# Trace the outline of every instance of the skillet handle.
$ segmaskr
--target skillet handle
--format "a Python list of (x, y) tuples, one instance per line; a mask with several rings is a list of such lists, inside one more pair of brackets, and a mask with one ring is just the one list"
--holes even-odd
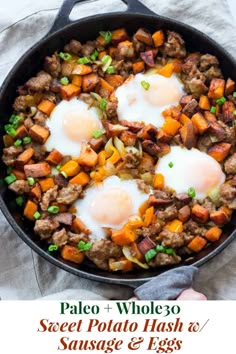
[[(67, 25), (74, 22), (69, 19), (70, 14), (73, 8), (76, 3), (89, 2), (96, 1), (94, 0), (64, 0), (62, 5), (59, 11), (51, 28), (48, 33), (48, 35), (53, 33)], [(151, 15), (155, 15), (156, 14), (147, 8), (147, 7), (137, 0), (120, 0), (126, 4), (127, 4), (127, 8), (126, 12), (135, 13), (142, 13)]]

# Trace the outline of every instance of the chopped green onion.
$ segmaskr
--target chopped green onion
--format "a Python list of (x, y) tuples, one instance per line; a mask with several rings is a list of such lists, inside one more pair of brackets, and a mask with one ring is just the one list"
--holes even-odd
[(165, 247), (161, 245), (157, 245), (156, 247), (156, 251), (161, 253), (165, 253), (166, 249)]
[(175, 255), (175, 250), (172, 248), (166, 248), (165, 253), (169, 255)]
[(194, 198), (196, 195), (195, 189), (192, 187), (190, 187), (188, 191), (188, 193), (189, 197)]
[(23, 138), (23, 144), (29, 144), (31, 141), (32, 140), (31, 137), (27, 136)]
[(23, 117), (18, 115), (12, 115), (9, 120), (9, 122), (15, 127), (13, 128), (17, 128), (19, 124), (19, 123), (23, 122)]
[(146, 262), (148, 262), (157, 255), (157, 253), (155, 249), (150, 249), (150, 250), (146, 252), (145, 257)]
[(104, 55), (101, 60), (102, 64), (103, 64), (102, 69), (105, 73), (106, 71), (110, 66), (111, 62), (112, 64), (112, 59), (110, 55)]
[(173, 162), (171, 162), (167, 165), (171, 168), (174, 166)]
[(150, 85), (151, 84), (146, 81), (142, 80), (141, 83), (142, 87), (146, 90), (149, 90), (150, 86)]
[(216, 103), (220, 105), (222, 105), (225, 101), (226, 103), (226, 98), (225, 97), (221, 97), (221, 98), (216, 100)]
[(24, 201), (25, 203), (24, 197), (20, 196), (18, 196), (15, 200), (17, 205), (21, 207), (22, 205), (23, 207)]
[(69, 79), (67, 77), (63, 77), (60, 79), (60, 83), (63, 85), (68, 85), (69, 83)]
[(211, 113), (216, 113), (216, 107), (214, 106), (212, 106), (210, 110)]
[(106, 43), (109, 43), (111, 41), (112, 37), (112, 33), (109, 31), (100, 31), (99, 33), (104, 39)]
[(107, 102), (107, 100), (103, 98), (99, 101), (99, 105), (100, 107), (103, 111), (106, 110)]
[(236, 91), (234, 92), (233, 93), (233, 97), (236, 97)]
[(236, 120), (234, 120), (234, 126), (236, 126)]
[(92, 244), (91, 243), (87, 243), (82, 240), (80, 241), (79, 242), (77, 246), (78, 247), (80, 251), (88, 251), (92, 248)]
[(28, 177), (27, 180), (29, 185), (32, 186), (35, 184), (35, 179), (32, 177)]
[(49, 206), (47, 210), (49, 213), (56, 214), (59, 212), (59, 207), (57, 206)]
[(14, 143), (14, 146), (20, 146), (22, 144), (22, 140), (21, 139), (17, 139)]
[(113, 66), (109, 66), (107, 70), (107, 73), (110, 74), (114, 74), (115, 72), (115, 71)]
[(9, 118), (9, 123), (13, 124), (15, 120), (16, 115), (12, 114), (14, 115), (10, 115), (12, 116)]
[(67, 174), (65, 174), (67, 173), (63, 171), (59, 172), (62, 174), (64, 178), (68, 178)]
[(86, 64), (90, 62), (90, 60), (86, 57), (81, 57), (83, 58), (79, 58), (77, 62), (80, 64)]
[(9, 124), (8, 124), (4, 126), (4, 128), (7, 134), (11, 136), (12, 137), (14, 137), (16, 135), (16, 131), (13, 125)]
[(7, 173), (8, 175), (12, 173), (11, 172), (13, 168), (12, 166), (8, 166), (7, 169)]
[(60, 52), (59, 55), (60, 58), (66, 61), (68, 61), (72, 59), (72, 55), (68, 53)]
[(8, 176), (6, 176), (4, 180), (8, 185), (14, 182), (15, 180), (16, 182), (16, 176), (12, 173)]
[(97, 139), (97, 138), (101, 137), (104, 133), (105, 131), (102, 129), (98, 130), (96, 130), (92, 132), (92, 136)]
[(95, 49), (93, 53), (90, 55), (90, 59), (93, 61), (97, 61), (96, 60), (99, 54), (97, 50)]
[(49, 245), (48, 250), (50, 252), (57, 251), (58, 250), (58, 246), (54, 244), (50, 244), (52, 245)]
[(36, 211), (33, 216), (35, 220), (36, 219), (37, 220), (38, 219), (42, 216), (41, 215), (38, 211)]
[(236, 110), (235, 111), (234, 109), (233, 114), (236, 115)]
[(55, 167), (57, 168), (55, 169), (60, 170), (61, 166), (60, 164)]

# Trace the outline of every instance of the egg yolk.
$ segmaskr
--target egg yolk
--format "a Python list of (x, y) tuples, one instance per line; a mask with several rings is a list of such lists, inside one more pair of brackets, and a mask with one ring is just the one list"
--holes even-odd
[(68, 137), (72, 140), (77, 142), (83, 140), (88, 140), (92, 138), (92, 134), (94, 130), (98, 130), (99, 129), (99, 125), (97, 121), (89, 114), (89, 111), (84, 110), (84, 111), (77, 112), (79, 111), (73, 111), (68, 113), (64, 116), (63, 123), (63, 130)]
[(101, 224), (106, 225), (112, 225), (116, 226), (125, 222), (132, 213), (133, 208), (132, 201), (130, 197), (127, 192), (119, 188), (112, 188), (99, 193), (90, 204), (90, 212), (92, 217)]
[(181, 91), (180, 90), (176, 85), (171, 79), (159, 80), (152, 82), (150, 82), (150, 86), (148, 90), (143, 90), (143, 96), (145, 100), (145, 101), (149, 102), (152, 106), (163, 106), (167, 105), (171, 102), (178, 102), (182, 95)]

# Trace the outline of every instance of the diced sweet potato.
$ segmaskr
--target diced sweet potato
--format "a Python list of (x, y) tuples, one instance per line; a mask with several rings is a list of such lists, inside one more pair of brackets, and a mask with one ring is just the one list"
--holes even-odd
[(25, 180), (26, 178), (25, 173), (23, 171), (15, 169), (12, 169), (11, 173), (13, 173), (15, 175), (16, 179), (21, 180)]
[(34, 150), (30, 147), (25, 150), (19, 155), (18, 156), (15, 161), (15, 166), (19, 168), (24, 166), (24, 165), (28, 163), (34, 154)]
[(197, 253), (198, 252), (202, 250), (205, 246), (207, 242), (203, 237), (199, 236), (195, 236), (193, 240), (188, 244), (188, 248), (193, 251)]
[(215, 145), (208, 150), (208, 154), (213, 157), (216, 161), (220, 162), (224, 160), (226, 158), (229, 153), (231, 146), (231, 144), (222, 142), (222, 143), (215, 144)]
[(218, 99), (224, 96), (225, 84), (225, 80), (216, 78), (211, 80), (209, 89), (208, 93), (208, 97), (214, 99)]
[(28, 131), (24, 125), (22, 125), (18, 127), (16, 131), (16, 134), (14, 138), (17, 139), (21, 139), (29, 135), (28, 132)]
[(42, 112), (49, 116), (54, 108), (55, 108), (55, 104), (52, 102), (48, 100), (44, 100), (40, 102), (38, 106), (38, 109)]
[(221, 209), (221, 210), (214, 211), (210, 213), (210, 219), (217, 225), (221, 225), (225, 224), (229, 221), (229, 217), (225, 212), (225, 211)]
[[(222, 113), (225, 115), (229, 113), (233, 113), (235, 111), (235, 107), (234, 103), (230, 101), (227, 101), (223, 103), (222, 108)], [(234, 118), (234, 115), (233, 116)]]
[(109, 97), (112, 93), (114, 91), (114, 87), (110, 85), (107, 81), (102, 78), (100, 78), (99, 81), (99, 86), (98, 91), (101, 96), (105, 98), (109, 98)]
[(82, 85), (82, 76), (78, 75), (73, 75), (72, 77), (72, 81), (71, 81), (73, 85), (75, 85), (79, 87), (83, 86)]
[(198, 204), (195, 204), (192, 209), (192, 215), (195, 220), (201, 223), (206, 223), (209, 217), (209, 211), (205, 208)]
[(187, 122), (189, 123), (185, 123), (180, 129), (179, 132), (184, 145), (187, 149), (190, 149), (196, 145), (196, 137), (194, 129), (192, 122)]
[(62, 159), (63, 157), (63, 156), (58, 150), (54, 149), (49, 153), (49, 154), (46, 159), (46, 163), (47, 162), (53, 165), (58, 165)]
[(83, 64), (79, 64), (75, 66), (72, 72), (73, 75), (86, 75), (91, 73), (92, 71), (92, 67), (88, 65)]
[(166, 109), (162, 112), (162, 115), (167, 118), (168, 117), (170, 117), (174, 119), (179, 120), (181, 115), (181, 114), (180, 110), (176, 107), (174, 106), (172, 106)]
[(28, 200), (25, 206), (24, 211), (23, 213), (26, 218), (32, 221), (36, 220), (34, 219), (34, 215), (36, 212), (38, 208), (38, 205), (32, 201), (30, 200)]
[(106, 39), (102, 36), (100, 34), (96, 39), (96, 40), (101, 46), (105, 47), (109, 44), (104, 40)]
[(155, 65), (153, 51), (151, 50), (147, 50), (149, 51), (141, 52), (140, 55), (141, 59), (150, 67), (154, 67)]
[(48, 129), (45, 127), (35, 124), (30, 128), (29, 133), (30, 137), (36, 142), (40, 144), (44, 144), (48, 138), (50, 134), (49, 129)]
[(188, 221), (190, 217), (191, 213), (191, 210), (189, 206), (187, 205), (183, 206), (183, 207), (179, 209), (178, 214), (178, 219), (184, 223)]
[(164, 123), (162, 127), (162, 130), (169, 135), (173, 136), (177, 133), (181, 126), (181, 125), (176, 119), (170, 118), (166, 118)]
[(134, 38), (143, 43), (149, 46), (152, 46), (152, 37), (150, 33), (146, 30), (142, 28), (139, 28), (135, 34), (134, 33)]
[(70, 179), (69, 183), (74, 184), (81, 184), (79, 185), (84, 186), (88, 184), (90, 180), (90, 179), (89, 175), (84, 172), (81, 172), (75, 176), (71, 179)]
[(89, 145), (84, 142), (83, 142), (81, 146), (81, 151), (78, 160), (79, 164), (87, 166), (92, 167), (96, 165), (98, 159), (98, 155), (97, 154)]
[(158, 174), (155, 174), (153, 181), (153, 188), (156, 189), (162, 189), (164, 188), (165, 182), (163, 174), (160, 173), (156, 173)]
[(168, 78), (172, 76), (171, 75), (175, 72), (175, 64), (173, 62), (169, 62), (171, 63), (168, 63), (162, 67), (163, 68), (158, 69), (158, 74)]
[(158, 47), (163, 45), (165, 39), (164, 34), (162, 30), (158, 30), (160, 31), (155, 31), (157, 32), (153, 33), (152, 37), (155, 47)]
[(152, 206), (148, 208), (147, 208), (144, 215), (144, 219), (143, 222), (144, 226), (148, 227), (151, 223), (152, 223), (155, 212), (154, 207)]
[(77, 161), (72, 160), (68, 160), (60, 169), (60, 172), (64, 172), (68, 177), (72, 177), (76, 175), (77, 175), (80, 170), (80, 167)]
[(136, 142), (137, 138), (136, 134), (132, 132), (128, 131), (123, 131), (120, 136), (120, 140), (127, 146), (134, 146)]
[(165, 143), (171, 142), (170, 141), (172, 138), (172, 136), (168, 134), (162, 129), (160, 129), (157, 135), (158, 142)]
[(123, 28), (119, 29), (117, 29), (112, 31), (112, 37), (111, 42), (113, 45), (117, 45), (119, 43), (128, 39), (128, 35), (126, 30)]
[(235, 81), (234, 81), (230, 78), (228, 78), (226, 82), (225, 91), (225, 95), (227, 96), (231, 94), (235, 91)]
[(73, 231), (78, 234), (82, 232), (86, 234), (87, 235), (91, 234), (90, 233), (90, 231), (81, 220), (82, 219), (76, 218), (72, 221), (72, 231)]
[(210, 102), (208, 97), (204, 95), (201, 95), (199, 101), (199, 108), (203, 110), (210, 110), (211, 107)]
[(6, 135), (3, 136), (3, 140), (4, 144), (5, 147), (9, 147), (13, 145), (14, 144), (14, 140), (11, 136), (6, 134)]
[(61, 98), (65, 100), (69, 100), (74, 97), (79, 95), (81, 91), (81, 88), (73, 84), (67, 84), (69, 85), (64, 85), (60, 86), (60, 92)]
[(111, 238), (114, 243), (120, 246), (125, 246), (135, 241), (136, 237), (135, 232), (131, 229), (128, 227), (125, 226), (121, 229), (112, 231), (112, 233)]
[(216, 116), (212, 113), (208, 111), (205, 111), (204, 114), (205, 119), (209, 122), (209, 123), (214, 122), (217, 120)]
[(181, 113), (179, 120), (182, 125), (183, 125), (190, 122), (191, 124), (191, 119), (186, 115), (183, 113)]
[(106, 74), (105, 77), (106, 82), (111, 86), (114, 88), (116, 88), (120, 86), (124, 81), (123, 77), (121, 75), (113, 74)]
[(134, 267), (133, 262), (130, 261), (124, 257), (122, 257), (122, 258), (118, 260), (111, 258), (109, 258), (108, 263), (109, 270), (113, 272), (117, 271), (128, 272), (132, 270), (133, 270)]
[(212, 227), (206, 232), (205, 237), (208, 240), (212, 242), (213, 242), (217, 241), (220, 237), (222, 233), (222, 230), (218, 227), (214, 226)]
[(128, 40), (126, 40), (119, 43), (117, 48), (118, 54), (122, 57), (133, 58), (135, 56), (135, 52), (133, 43)]
[(117, 49), (116, 47), (109, 46), (108, 50), (108, 54), (113, 58), (115, 57)]
[(24, 165), (24, 169), (26, 177), (31, 177), (35, 178), (40, 177), (44, 177), (50, 174), (51, 170), (50, 165), (46, 162), (40, 162), (40, 163)]
[(168, 230), (175, 233), (179, 233), (183, 232), (183, 225), (182, 221), (178, 220), (179, 219), (175, 219), (173, 220), (168, 223), (167, 222), (166, 229)]
[(132, 64), (133, 73), (136, 74), (144, 71), (145, 67), (145, 65), (143, 61), (139, 61)]
[(61, 251), (61, 255), (63, 259), (70, 261), (77, 264), (81, 264), (83, 261), (85, 257), (85, 256), (84, 252), (81, 252), (78, 248), (78, 247), (73, 246), (69, 245), (65, 245), (62, 249)]
[(40, 201), (41, 199), (41, 189), (38, 183), (36, 183), (34, 187), (31, 189), (30, 194), (30, 195), (32, 199), (36, 199), (36, 201)]
[(99, 80), (98, 74), (94, 73), (93, 73), (83, 76), (82, 86), (83, 92), (89, 92), (94, 89), (97, 84), (98, 84)]
[(209, 125), (208, 123), (201, 113), (195, 113), (192, 117), (191, 119), (192, 123), (196, 129), (198, 133), (199, 134), (201, 135), (208, 129)]
[(54, 187), (55, 183), (54, 185), (54, 181), (53, 178), (49, 177), (47, 178), (45, 178), (39, 181), (39, 182), (42, 192), (45, 192), (50, 189)]

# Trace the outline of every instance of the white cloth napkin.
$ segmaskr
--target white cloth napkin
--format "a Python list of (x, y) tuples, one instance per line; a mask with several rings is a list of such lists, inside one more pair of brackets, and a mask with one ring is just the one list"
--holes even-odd
[[(0, 297), (5, 300), (16, 299), (36, 299), (40, 298), (51, 299), (128, 299), (132, 294), (133, 290), (127, 287), (104, 284), (74, 276), (50, 264), (33, 252), (15, 233), (8, 224), (4, 217), (0, 214), (1, 233), (0, 238)], [(0, 0), (0, 84), (18, 59), (27, 49), (45, 35), (50, 28), (63, 0), (50, 0), (38, 2), (27, 0), (10, 0), (6, 1)], [(226, 0), (200, 0), (196, 1), (186, 0), (167, 0), (163, 1), (143, 0), (142, 2), (155, 12), (186, 23), (195, 27), (211, 36), (232, 54), (236, 57), (236, 39), (234, 23)], [(222, 253), (207, 264), (201, 267), (195, 282), (195, 288), (205, 293), (209, 299), (236, 299), (236, 241), (233, 241)], [(81, 4), (77, 4), (71, 15), (73, 19), (81, 18), (89, 15), (113, 11), (122, 11), (127, 7), (119, 0), (96, 0)]]

